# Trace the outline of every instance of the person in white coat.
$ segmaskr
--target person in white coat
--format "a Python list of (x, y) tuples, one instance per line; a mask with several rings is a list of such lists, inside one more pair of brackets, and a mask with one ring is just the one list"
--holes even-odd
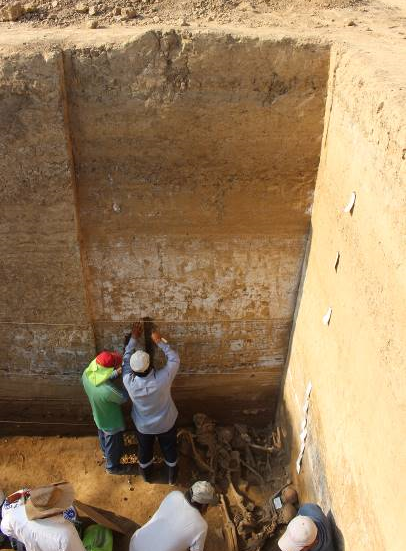
[(72, 506), (74, 495), (73, 487), (69, 483), (62, 482), (36, 488), (31, 490), (27, 489), (21, 490), (7, 497), (3, 503), (2, 510), (1, 532), (16, 542), (19, 549), (22, 543), (27, 551), (86, 551), (74, 525), (64, 516), (64, 512)]
[(179, 491), (173, 491), (166, 496), (158, 509), (149, 521), (135, 532), (131, 538), (129, 551), (203, 551), (208, 528), (207, 522), (203, 517), (209, 506), (218, 502), (213, 486), (207, 481), (198, 481), (184, 494)]

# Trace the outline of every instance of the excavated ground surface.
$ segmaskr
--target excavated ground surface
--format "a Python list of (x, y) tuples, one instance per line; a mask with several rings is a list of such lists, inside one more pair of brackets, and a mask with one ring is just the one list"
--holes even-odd
[[(39, 1), (20, 4), (27, 7), (16, 22), (0, 23), (0, 27), (13, 28), (85, 27), (95, 24), (100, 28), (113, 27), (128, 27), (154, 25), (176, 25), (204, 27), (237, 25), (248, 28), (269, 27), (290, 27), (295, 30), (301, 29), (308, 30), (312, 28), (330, 34), (347, 26), (353, 36), (355, 30), (375, 34), (379, 36), (389, 31), (393, 35), (405, 36), (401, 13), (398, 8), (404, 7), (403, 0), (387, 0), (386, 5), (378, 1), (358, 0), (231, 0), (194, 0), (190, 2), (182, 0), (115, 0), (78, 2), (71, 0)], [(0, 0), (0, 8), (11, 3), (7, 0)]]
[[(256, 24), (263, 24), (263, 19), (274, 15), (281, 16), (286, 13), (303, 11), (310, 12), (314, 15), (318, 15), (324, 10), (334, 9), (355, 8), (366, 4), (368, 0), (310, 0), (306, 2), (302, 0), (270, 0), (266, 1), (256, 0), (194, 0), (190, 2), (175, 0), (134, 0), (78, 1), (70, 0), (42, 1), (25, 3), (24, 13), (17, 19), (21, 23), (25, 23), (35, 27), (52, 26), (63, 26), (82, 24), (88, 24), (92, 21), (96, 21), (101, 26), (116, 24), (121, 25), (143, 25), (151, 23), (176, 22), (185, 25), (191, 22), (210, 22), (217, 20), (224, 24), (233, 21), (244, 23), (253, 17)], [(1, 0), (0, 7), (5, 6), (11, 2)]]
[[(159, 469), (156, 478), (158, 483), (150, 484), (144, 483), (139, 476), (112, 476), (106, 474), (97, 438), (93, 437), (9, 437), (0, 439), (0, 469), (1, 475), (0, 486), (6, 494), (23, 487), (32, 487), (58, 480), (69, 480), (75, 488), (76, 498), (83, 502), (114, 512), (139, 524), (144, 524), (156, 510), (164, 497), (174, 489), (185, 491), (191, 482), (205, 477), (198, 473), (194, 463), (184, 456), (180, 456), (180, 474), (178, 483), (174, 488), (160, 482)], [(209, 528), (205, 551), (222, 551), (226, 548), (221, 529), (223, 523), (220, 506), (209, 508), (207, 518)], [(248, 487), (247, 494), (255, 503), (262, 504), (286, 482), (283, 468), (278, 462), (273, 480), (261, 488), (254, 485)], [(114, 551), (128, 551), (128, 543), (124, 535), (115, 538)], [(270, 551), (275, 548), (275, 541), (269, 541), (266, 550)]]

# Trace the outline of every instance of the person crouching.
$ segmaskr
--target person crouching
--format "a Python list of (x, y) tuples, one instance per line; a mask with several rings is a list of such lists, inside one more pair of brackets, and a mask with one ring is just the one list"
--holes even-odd
[(196, 551), (203, 551), (209, 525), (203, 517), (209, 506), (219, 503), (213, 487), (208, 481), (198, 481), (193, 484), (185, 494), (179, 491), (170, 492), (164, 499), (158, 509), (149, 521), (135, 532), (131, 538), (129, 551), (185, 551), (186, 549)]

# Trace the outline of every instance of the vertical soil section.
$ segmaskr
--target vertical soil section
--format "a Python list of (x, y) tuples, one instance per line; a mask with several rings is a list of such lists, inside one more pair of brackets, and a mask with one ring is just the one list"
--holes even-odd
[[(385, 50), (371, 54), (361, 50), (344, 51), (336, 47), (333, 52), (327, 109), (326, 125), (312, 217), (312, 236), (302, 290), (299, 294), (284, 391), (283, 405), (292, 436), (292, 466), (294, 470), (299, 448), (305, 388), (312, 381), (306, 449), (301, 474), (296, 478), (305, 498), (318, 501), (326, 512), (330, 510), (345, 539), (345, 549), (355, 551), (404, 548), (404, 537), (393, 537), (404, 523), (404, 506), (395, 496), (406, 493), (404, 478), (398, 476), (405, 462), (404, 427), (406, 423), (404, 393), (406, 382), (404, 366), (405, 362), (406, 318), (405, 314), (406, 202), (405, 167), (406, 120), (404, 110), (404, 95), (398, 70)], [(333, 311), (328, 325), (323, 324), (322, 319), (329, 307)], [(357, 196), (352, 209), (344, 211), (354, 191)]]
[[(53, 258), (62, 278), (58, 290), (48, 288), (52, 300), (44, 301), (35, 320), (44, 323), (56, 319), (85, 326), (82, 342), (71, 346), (73, 372), (66, 378), (65, 358), (55, 350), (55, 372), (41, 364), (42, 374), (53, 389), (64, 375), (64, 384), (77, 385), (81, 371), (93, 355), (90, 317), (95, 330), (97, 348), (121, 348), (123, 336), (135, 318), (147, 316), (158, 322), (163, 333), (179, 348), (183, 365), (175, 389), (186, 417), (193, 413), (190, 397), (199, 394), (207, 412), (222, 421), (235, 415), (265, 423), (272, 419), (282, 366), (285, 359), (309, 221), (322, 132), (329, 54), (329, 47), (291, 40), (257, 39), (209, 33), (145, 32), (113, 43), (104, 41), (102, 30), (91, 44), (63, 45), (68, 118), (74, 158), (76, 205), (69, 185), (69, 157), (65, 145), (63, 107), (44, 90), (36, 99), (38, 113), (47, 112), (38, 128), (57, 127), (47, 119), (54, 115), (61, 129), (51, 142), (64, 151), (66, 197), (52, 205), (70, 219), (69, 239), (57, 229), (64, 247), (72, 239), (75, 255), (55, 250)], [(31, 61), (14, 51), (3, 85), (15, 79), (14, 68), (23, 65), (29, 87)], [(8, 348), (9, 382), (16, 377), (15, 365), (26, 365), (27, 359), (18, 347)], [(30, 289), (26, 292), (28, 310), (19, 320), (32, 323)], [(76, 386), (56, 392), (79, 400)], [(56, 82), (58, 63), (43, 63)], [(40, 178), (36, 189), (37, 197), (41, 197), (49, 183)], [(74, 260), (76, 273), (64, 285), (66, 270)], [(42, 248), (52, 230), (49, 226), (37, 239)], [(6, 288), (13, 301), (15, 287), (10, 285)], [(72, 305), (60, 315), (60, 303)], [(29, 152), (31, 165), (36, 166), (34, 151)], [(14, 90), (10, 86), (6, 91), (14, 102)], [(44, 336), (54, 330), (41, 325)], [(24, 257), (17, 256), (18, 266), (24, 266)], [(75, 211), (78, 216), (79, 231), (76, 236)], [(42, 263), (32, 269), (36, 278)], [(26, 95), (30, 100), (34, 93), (28, 88)], [(47, 343), (41, 348), (49, 355)], [(27, 390), (23, 399), (33, 397)], [(87, 305), (85, 283), (89, 291)]]
[(62, 99), (60, 89), (60, 74), (61, 52), (55, 49), (45, 52), (36, 47), (25, 53), (0, 51), (0, 126), (1, 144), (0, 167), (0, 199), (3, 206), (0, 227), (1, 276), (0, 281), (1, 306), (0, 325), (2, 394), (7, 395), (7, 378), (20, 379), (22, 394), (30, 385), (29, 381), (46, 377), (57, 380), (70, 380), (77, 377), (78, 365), (85, 363), (94, 349), (86, 310), (78, 244), (75, 224), (69, 161), (66, 149)]

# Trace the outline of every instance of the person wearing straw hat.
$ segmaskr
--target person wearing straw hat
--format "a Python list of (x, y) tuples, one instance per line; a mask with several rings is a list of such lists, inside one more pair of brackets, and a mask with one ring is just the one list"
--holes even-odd
[(308, 503), (301, 506), (296, 517), (290, 521), (284, 534), (278, 541), (278, 545), (281, 551), (334, 551), (333, 537), (329, 520), (318, 505), (312, 503)]
[(98, 430), (100, 446), (106, 462), (105, 466), (107, 474), (122, 475), (131, 474), (131, 466), (120, 464), (120, 459), (124, 452), (123, 432), (125, 428), (125, 424), (121, 406), (128, 398), (126, 392), (118, 388), (113, 382), (121, 373), (122, 356), (115, 352), (103, 351), (91, 362), (82, 375), (82, 382), (91, 406), (94, 420)]
[(208, 481), (198, 481), (191, 486), (184, 495), (181, 491), (173, 491), (165, 497), (158, 509), (149, 521), (135, 532), (131, 538), (129, 551), (203, 551), (208, 528), (207, 522), (203, 517), (209, 506), (217, 504), (218, 500), (213, 487)]
[(152, 331), (151, 337), (154, 343), (162, 350), (166, 357), (166, 365), (157, 371), (151, 366), (149, 354), (141, 349), (138, 341), (144, 328), (141, 323), (135, 323), (132, 329), (131, 337), (125, 349), (122, 366), (123, 370), (123, 382), (132, 402), (132, 418), (135, 425), (138, 444), (138, 454), (140, 473), (146, 482), (150, 482), (153, 468), (153, 451), (155, 438), (157, 438), (168, 470), (168, 482), (173, 485), (176, 481), (177, 471), (177, 438), (176, 421), (178, 412), (171, 395), (171, 387), (180, 365), (179, 355), (161, 336), (158, 330)]
[(20, 547), (25, 546), (26, 551), (86, 551), (74, 525), (65, 517), (65, 513), (72, 505), (74, 498), (73, 486), (65, 481), (29, 490), (25, 489), (14, 493), (6, 498), (2, 508), (1, 531), (11, 539), (17, 541)]

